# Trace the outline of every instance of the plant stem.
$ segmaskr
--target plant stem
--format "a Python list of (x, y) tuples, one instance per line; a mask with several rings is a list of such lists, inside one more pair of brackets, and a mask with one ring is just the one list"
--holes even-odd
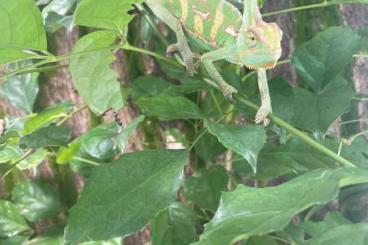
[(346, 121), (340, 123), (340, 125), (344, 125), (353, 123), (364, 122), (368, 122), (368, 118), (361, 118), (363, 119), (358, 119)]
[(352, 99), (359, 101), (364, 102), (368, 101), (368, 97), (355, 97)]
[(78, 157), (73, 157), (73, 159), (81, 162), (96, 166), (99, 166), (100, 164), (91, 160), (86, 159)]
[(368, 134), (368, 130), (366, 130), (361, 132), (360, 132), (350, 137), (348, 141), (349, 141), (350, 144), (352, 144), (357, 138), (366, 134)]
[(355, 58), (368, 58), (368, 54), (356, 54), (352, 56)]
[(203, 136), (208, 130), (207, 128), (205, 129), (202, 130), (202, 131), (198, 136), (193, 142), (189, 148), (186, 150), (189, 152), (193, 149), (196, 144)]
[[(79, 56), (91, 53), (108, 50), (112, 50), (120, 48), (122, 49), (140, 53), (152, 56), (156, 58), (176, 66), (181, 66), (178, 62), (163, 56), (151, 51), (133, 46), (129, 44), (122, 44), (120, 45), (109, 46), (102, 48), (96, 49), (83, 51), (81, 52), (73, 53), (66, 55), (53, 57), (52, 59), (44, 60), (30, 66), (10, 72), (3, 74), (0, 78), (4, 78), (10, 76), (20, 74), (41, 71), (44, 69), (48, 70), (47, 67), (39, 67), (50, 63), (54, 63), (69, 59), (73, 57)], [(68, 65), (56, 65), (54, 66), (49, 66), (54, 68), (57, 67), (64, 67)]]
[(6, 177), (18, 164), (27, 158), (35, 152), (35, 149), (31, 149), (29, 150), (25, 153), (24, 154), (24, 155), (14, 162), (10, 168), (2, 175), (0, 179), (2, 179)]
[[(320, 152), (321, 152), (335, 160), (342, 165), (346, 167), (356, 167), (355, 165), (346, 159), (340, 156), (326, 147), (316, 141), (301, 131), (295, 128), (291, 125), (277, 116), (270, 114), (269, 117), (272, 122), (279, 126), (283, 128), (288, 132), (296, 136), (306, 143)], [(250, 101), (246, 98), (239, 96), (237, 96), (237, 100), (242, 103), (255, 110), (258, 110), (259, 108), (257, 105)]]
[(129, 45), (130, 44), (125, 44), (120, 47), (120, 48), (131, 51), (140, 53), (145, 54), (152, 56), (156, 58), (164, 61), (178, 67), (181, 67), (181, 65), (177, 62), (173, 60), (163, 56), (151, 51), (144, 49)]
[(217, 99), (213, 90), (210, 90), (210, 94), (212, 99), (214, 103), (216, 108), (220, 115), (223, 115), (223, 112), (219, 103)]
[(292, 12), (299, 11), (316, 8), (321, 8), (337, 4), (339, 4), (339, 2), (331, 1), (323, 1), (323, 2), (316, 4), (307, 5), (303, 6), (295, 7), (287, 9), (280, 10), (263, 14), (264, 17), (276, 15)]
[(149, 15), (144, 7), (139, 3), (135, 3), (137, 4), (134, 4), (140, 13), (142, 13), (142, 14), (153, 30), (161, 42), (166, 46), (170, 45), (169, 44), (165, 38), (162, 34), (158, 29), (150, 15)]
[(58, 123), (57, 122), (57, 126), (60, 126), (67, 121), (73, 117), (77, 114), (85, 109), (89, 108), (87, 107), (89, 106), (85, 105), (81, 107), (74, 111), (70, 114), (66, 116)]

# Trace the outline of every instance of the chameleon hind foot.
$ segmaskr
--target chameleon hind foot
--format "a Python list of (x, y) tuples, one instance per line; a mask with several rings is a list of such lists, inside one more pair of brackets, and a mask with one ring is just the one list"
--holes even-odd
[(255, 119), (255, 123), (258, 124), (263, 122), (263, 125), (266, 126), (270, 123), (270, 121), (267, 117), (272, 111), (270, 106), (266, 106), (262, 105), (257, 112)]

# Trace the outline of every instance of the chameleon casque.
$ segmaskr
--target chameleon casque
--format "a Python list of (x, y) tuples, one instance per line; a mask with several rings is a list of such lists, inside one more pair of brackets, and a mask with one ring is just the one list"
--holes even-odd
[(244, 0), (244, 10), (243, 17), (237, 8), (225, 0), (145, 0), (145, 2), (152, 11), (159, 19), (165, 23), (176, 33), (177, 43), (169, 46), (167, 50), (174, 51), (179, 51), (183, 58), (187, 70), (190, 75), (194, 75), (194, 69), (193, 60), (195, 56), (188, 44), (187, 38), (191, 40), (191, 44), (194, 42), (196, 47), (200, 47), (202, 54), (200, 60), (210, 76), (217, 84), (219, 88), (227, 99), (232, 100), (237, 90), (230, 85), (226, 83), (212, 62), (219, 60), (225, 60), (232, 63), (245, 66), (250, 69), (257, 69), (258, 82), (261, 98), (261, 106), (256, 115), (256, 123), (265, 122), (268, 114), (272, 112), (268, 88), (266, 73), (266, 69), (273, 68), (276, 64), (281, 55), (281, 41), (283, 33), (276, 23), (264, 23), (256, 0)]

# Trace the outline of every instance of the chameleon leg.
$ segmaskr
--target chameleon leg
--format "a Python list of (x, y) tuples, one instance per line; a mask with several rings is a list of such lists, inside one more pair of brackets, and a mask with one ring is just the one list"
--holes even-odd
[(170, 13), (169, 11), (154, 0), (146, 0), (146, 2), (155, 15), (170, 27), (176, 34), (177, 40), (177, 44), (169, 46), (168, 51), (178, 49), (183, 58), (188, 74), (192, 76), (194, 74), (194, 70), (193, 58), (194, 56), (187, 42), (186, 38), (181, 21)]
[(201, 60), (210, 77), (215, 81), (226, 99), (233, 101), (233, 94), (237, 94), (237, 90), (233, 87), (224, 81), (224, 80), (219, 72), (218, 72), (213, 63), (214, 61), (224, 59), (227, 55), (230, 52), (226, 49), (220, 49), (218, 50), (203, 54)]
[(193, 76), (195, 70), (193, 62), (193, 58), (194, 56), (188, 44), (182, 27), (182, 23), (178, 20), (177, 20), (175, 32), (177, 37), (177, 46), (183, 58), (184, 63), (186, 67), (187, 71), (190, 76)]
[(261, 97), (261, 106), (258, 111), (256, 115), (255, 121), (256, 123), (260, 123), (262, 122), (266, 125), (268, 125), (269, 121), (269, 119), (267, 119), (268, 114), (272, 112), (271, 101), (268, 87), (266, 71), (264, 68), (259, 68), (258, 70), (257, 68), (258, 80), (258, 84)]

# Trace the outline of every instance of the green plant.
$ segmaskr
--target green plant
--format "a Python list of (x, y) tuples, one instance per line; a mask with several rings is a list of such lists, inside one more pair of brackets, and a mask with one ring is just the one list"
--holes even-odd
[[(367, 40), (364, 31), (358, 33), (345, 26), (326, 26), (310, 39), (298, 37), (299, 42), (291, 58), (279, 63), (291, 63), (296, 69), (301, 84), (292, 88), (281, 76), (269, 81), (270, 91), (274, 113), (269, 116), (271, 123), (266, 127), (252, 123), (260, 100), (253, 71), (244, 70), (233, 64), (217, 63), (225, 80), (239, 91), (234, 103), (227, 102), (215, 84), (200, 67), (194, 77), (189, 77), (179, 55), (169, 58), (164, 55), (166, 48), (175, 35), (171, 32), (164, 36), (157, 26), (157, 20), (139, 0), (103, 0), (64, 1), (2, 0), (0, 4), (0, 29), (3, 35), (0, 41), (0, 61), (4, 71), (1, 76), (2, 97), (14, 106), (26, 112), (26, 116), (16, 117), (6, 115), (1, 119), (0, 158), (0, 244), (103, 244), (119, 244), (121, 238), (148, 226), (152, 245), (170, 244), (221, 245), (236, 243), (249, 245), (264, 244), (366, 244), (368, 227), (364, 207), (359, 198), (367, 194), (368, 172), (368, 147), (362, 131), (348, 126), (359, 121), (354, 113), (355, 100), (367, 100), (355, 94), (349, 67), (355, 57), (366, 57)], [(63, 102), (41, 110), (34, 105), (39, 90), (38, 75), (67, 66), (72, 74), (75, 88), (87, 104), (77, 109), (71, 102)], [(83, 26), (87, 34), (80, 38), (70, 54), (58, 56), (48, 52), (46, 37), (62, 27), (71, 26), (73, 17), (76, 25)], [(117, 111), (129, 105), (129, 101), (139, 108), (141, 114), (124, 127), (117, 122), (102, 122), (101, 117), (107, 110)], [(72, 137), (71, 129), (64, 124), (83, 110), (90, 110), (96, 126), (80, 136)], [(118, 82), (118, 73), (110, 67), (115, 60), (114, 52), (124, 50), (128, 56), (127, 75), (133, 82), (123, 87)], [(266, 16), (351, 3), (368, 3), (366, 0), (330, 0), (264, 14)], [(27, 179), (26, 170), (33, 171), (45, 159), (55, 174), (53, 180)], [(143, 132), (142, 146), (146, 149), (125, 154), (125, 147), (136, 128)], [(142, 61), (149, 57), (154, 59), (160, 70), (155, 76), (146, 74)], [(71, 177), (74, 173), (83, 176), (87, 183), (79, 195)], [(329, 126), (338, 119), (343, 136), (328, 132)], [(40, 223), (51, 224), (49, 229), (38, 229)], [(165, 142), (161, 139), (174, 139), (175, 145)], [(229, 1), (240, 7), (242, 1)], [(135, 4), (135, 15), (129, 13)]]

